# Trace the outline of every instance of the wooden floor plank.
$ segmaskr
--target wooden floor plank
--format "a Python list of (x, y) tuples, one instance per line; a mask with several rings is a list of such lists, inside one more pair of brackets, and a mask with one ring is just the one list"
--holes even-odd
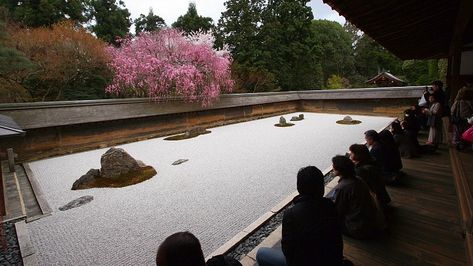
[(403, 160), (404, 170), (407, 175), (399, 186), (387, 188), (393, 199), (392, 209), (388, 218), (390, 225), (388, 235), (378, 239), (367, 241), (362, 241), (345, 237), (345, 255), (357, 265), (466, 265), (464, 240), (462, 236), (461, 223), (457, 197), (447, 147), (441, 147), (435, 155), (426, 155), (420, 158)]

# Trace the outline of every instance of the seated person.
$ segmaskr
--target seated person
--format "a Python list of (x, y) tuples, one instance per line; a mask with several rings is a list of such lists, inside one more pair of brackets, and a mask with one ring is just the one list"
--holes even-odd
[(355, 165), (355, 170), (356, 176), (364, 181), (375, 195), (380, 205), (384, 208), (391, 202), (391, 198), (386, 190), (384, 180), (379, 170), (375, 165), (369, 153), (368, 149), (365, 145), (359, 144), (354, 144), (349, 147), (350, 154), (350, 158)]
[(419, 147), (415, 145), (412, 138), (403, 130), (400, 122), (398, 121), (394, 121), (390, 126), (390, 132), (392, 133), (392, 137), (394, 138), (395, 143), (399, 150), (401, 156), (407, 158), (417, 157), (419, 154)]
[(369, 130), (364, 133), (365, 135), (365, 140), (370, 152), (370, 154), (374, 160), (374, 161), (378, 167), (382, 170), (384, 165), (384, 159), (385, 153), (382, 145), (380, 141), (378, 133), (374, 130)]
[(293, 199), (293, 206), (284, 212), (282, 227), (282, 241), (281, 239), (282, 250), (267, 248), (262, 248), (258, 250), (256, 258), (260, 266), (270, 265), (274, 266), (279, 265), (315, 266), (320, 265), (341, 265), (343, 257), (343, 241), (336, 208), (332, 201), (323, 197), (324, 193), (324, 177), (321, 171), (312, 165), (299, 170), (297, 177), (297, 188), (299, 195)]
[(160, 245), (157, 252), (156, 261), (156, 266), (186, 266), (191, 265), (200, 266), (204, 266), (206, 265), (204, 256), (201, 247), (199, 240), (195, 236), (189, 232), (178, 232), (167, 237)]
[(342, 227), (343, 233), (354, 238), (362, 239), (371, 238), (375, 236), (382, 231), (385, 227), (384, 215), (382, 211), (378, 206), (376, 199), (372, 196), (368, 186), (365, 182), (360, 179), (355, 177), (355, 167), (352, 161), (348, 158), (344, 156), (335, 156), (332, 160), (334, 174), (341, 177), (337, 185), (329, 196), (334, 202), (339, 216), (342, 220)]

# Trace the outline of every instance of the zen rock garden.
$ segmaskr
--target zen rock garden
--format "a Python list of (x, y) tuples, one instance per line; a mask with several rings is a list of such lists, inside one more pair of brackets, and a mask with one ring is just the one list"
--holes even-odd
[(106, 187), (123, 187), (136, 184), (144, 181), (152, 177), (157, 174), (156, 170), (151, 166), (146, 166), (142, 161), (136, 160), (124, 150), (120, 148), (110, 148), (106, 153), (101, 156), (101, 169), (91, 169), (84, 175), (74, 182), (72, 186), (72, 190)]

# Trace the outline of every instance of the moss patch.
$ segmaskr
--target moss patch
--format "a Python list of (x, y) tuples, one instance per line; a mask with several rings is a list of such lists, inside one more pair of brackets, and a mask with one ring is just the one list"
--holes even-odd
[(133, 171), (127, 174), (122, 175), (116, 178), (110, 179), (112, 178), (95, 178), (94, 181), (86, 183), (81, 185), (78, 189), (101, 188), (109, 187), (113, 188), (117, 188), (124, 187), (140, 183), (149, 179), (156, 175), (157, 171), (151, 166), (146, 166), (136, 171)]
[(359, 124), (362, 122), (358, 120), (339, 120), (335, 122), (338, 124), (347, 125), (354, 125)]
[(194, 138), (200, 135), (203, 135), (211, 133), (211, 131), (207, 130), (203, 131), (205, 132), (189, 134), (184, 133), (168, 137), (164, 138), (164, 140), (174, 141), (179, 140), (189, 139)]
[(276, 124), (273, 126), (280, 127), (290, 127), (295, 125), (293, 123), (279, 124), (280, 123)]

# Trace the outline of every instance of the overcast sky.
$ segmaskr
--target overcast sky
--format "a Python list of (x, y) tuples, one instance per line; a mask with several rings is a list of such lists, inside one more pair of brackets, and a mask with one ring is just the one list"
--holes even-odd
[[(149, 8), (152, 7), (154, 14), (161, 16), (165, 21), (167, 25), (170, 25), (177, 20), (178, 16), (185, 14), (188, 8), (189, 3), (192, 2), (196, 3), (198, 13), (203, 16), (211, 17), (216, 23), (220, 17), (221, 13), (225, 10), (224, 5), (225, 0), (124, 0), (126, 6), (130, 12), (133, 20), (141, 14), (148, 14)], [(322, 2), (322, 0), (312, 0), (310, 2), (315, 18), (320, 19), (334, 20), (342, 24), (346, 21), (344, 18), (340, 16), (327, 5)]]

